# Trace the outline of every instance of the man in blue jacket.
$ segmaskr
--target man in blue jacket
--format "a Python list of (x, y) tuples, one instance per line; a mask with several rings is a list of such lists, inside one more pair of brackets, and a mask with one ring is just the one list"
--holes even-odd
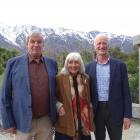
[(132, 111), (132, 107), (130, 93), (129, 88), (127, 71), (126, 66), (122, 61), (109, 57), (107, 52), (109, 45), (109, 38), (104, 34), (99, 34), (95, 37), (94, 44), (94, 45), (96, 53), (96, 60), (92, 62), (86, 66), (86, 71), (87, 73), (90, 77), (90, 82), (92, 101), (95, 113), (95, 121), (96, 129), (95, 134), (96, 140), (105, 140), (106, 134), (105, 136), (106, 129), (107, 129), (110, 139), (111, 140), (121, 140), (122, 138), (122, 128), (127, 129), (130, 127), (131, 123)]
[(2, 115), (2, 123), (5, 130), (7, 132), (15, 134), (15, 140), (31, 140), (33, 136), (37, 140), (51, 140), (52, 138), (51, 130), (54, 123), (56, 119), (56, 109), (55, 105), (56, 105), (55, 95), (56, 89), (55, 90), (56, 85), (55, 78), (57, 71), (57, 63), (53, 60), (47, 57), (44, 57), (42, 54), (44, 46), (44, 39), (42, 34), (38, 33), (32, 33), (27, 39), (27, 47), (28, 53), (24, 55), (13, 58), (8, 61), (6, 67), (2, 90), (1, 105), (2, 111), (1, 109)]

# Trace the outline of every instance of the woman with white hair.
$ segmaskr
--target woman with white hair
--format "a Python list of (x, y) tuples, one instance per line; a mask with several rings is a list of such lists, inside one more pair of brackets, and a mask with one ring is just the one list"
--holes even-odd
[(75, 52), (73, 52), (68, 54), (65, 60), (64, 66), (61, 71), (57, 76), (56, 78), (57, 84), (57, 94), (56, 92), (57, 100), (57, 105), (58, 118), (56, 123), (55, 126), (56, 131), (55, 136), (55, 140), (91, 140), (90, 131), (94, 131), (93, 114), (93, 110), (90, 99), (89, 79), (88, 75), (85, 74), (85, 69), (83, 61), (79, 53)]

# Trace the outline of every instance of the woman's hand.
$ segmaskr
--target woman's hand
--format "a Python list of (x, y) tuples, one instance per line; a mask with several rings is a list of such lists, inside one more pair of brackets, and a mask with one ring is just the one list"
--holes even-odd
[(64, 116), (65, 114), (65, 110), (63, 106), (62, 105), (58, 111), (59, 116)]
[(88, 136), (90, 135), (90, 131), (89, 130), (85, 130), (84, 128), (83, 133), (83, 135)]

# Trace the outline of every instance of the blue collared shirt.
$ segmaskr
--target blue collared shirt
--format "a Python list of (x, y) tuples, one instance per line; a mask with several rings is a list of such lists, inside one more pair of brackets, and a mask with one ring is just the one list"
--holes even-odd
[(96, 71), (97, 83), (98, 97), (98, 101), (108, 101), (109, 99), (109, 90), (110, 74), (110, 67), (109, 58), (107, 62), (108, 63), (102, 64), (98, 63), (98, 62), (97, 60)]

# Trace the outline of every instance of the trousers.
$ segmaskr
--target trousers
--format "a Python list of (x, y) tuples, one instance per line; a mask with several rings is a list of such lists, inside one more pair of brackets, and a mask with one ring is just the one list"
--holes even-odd
[(49, 117), (47, 116), (45, 116), (40, 118), (34, 119), (32, 120), (32, 124), (31, 129), (28, 133), (24, 133), (18, 130), (17, 131), (14, 137), (14, 140), (52, 140), (53, 131), (51, 121)]
[(106, 129), (109, 135), (110, 140), (121, 140), (122, 138), (122, 128), (123, 124), (122, 123), (120, 124), (114, 124), (116, 123), (112, 122), (112, 118), (109, 108), (109, 103), (105, 101), (101, 102), (99, 102), (98, 105), (97, 111), (95, 115), (95, 124), (96, 128), (95, 133), (96, 140), (105, 140), (106, 136)]

